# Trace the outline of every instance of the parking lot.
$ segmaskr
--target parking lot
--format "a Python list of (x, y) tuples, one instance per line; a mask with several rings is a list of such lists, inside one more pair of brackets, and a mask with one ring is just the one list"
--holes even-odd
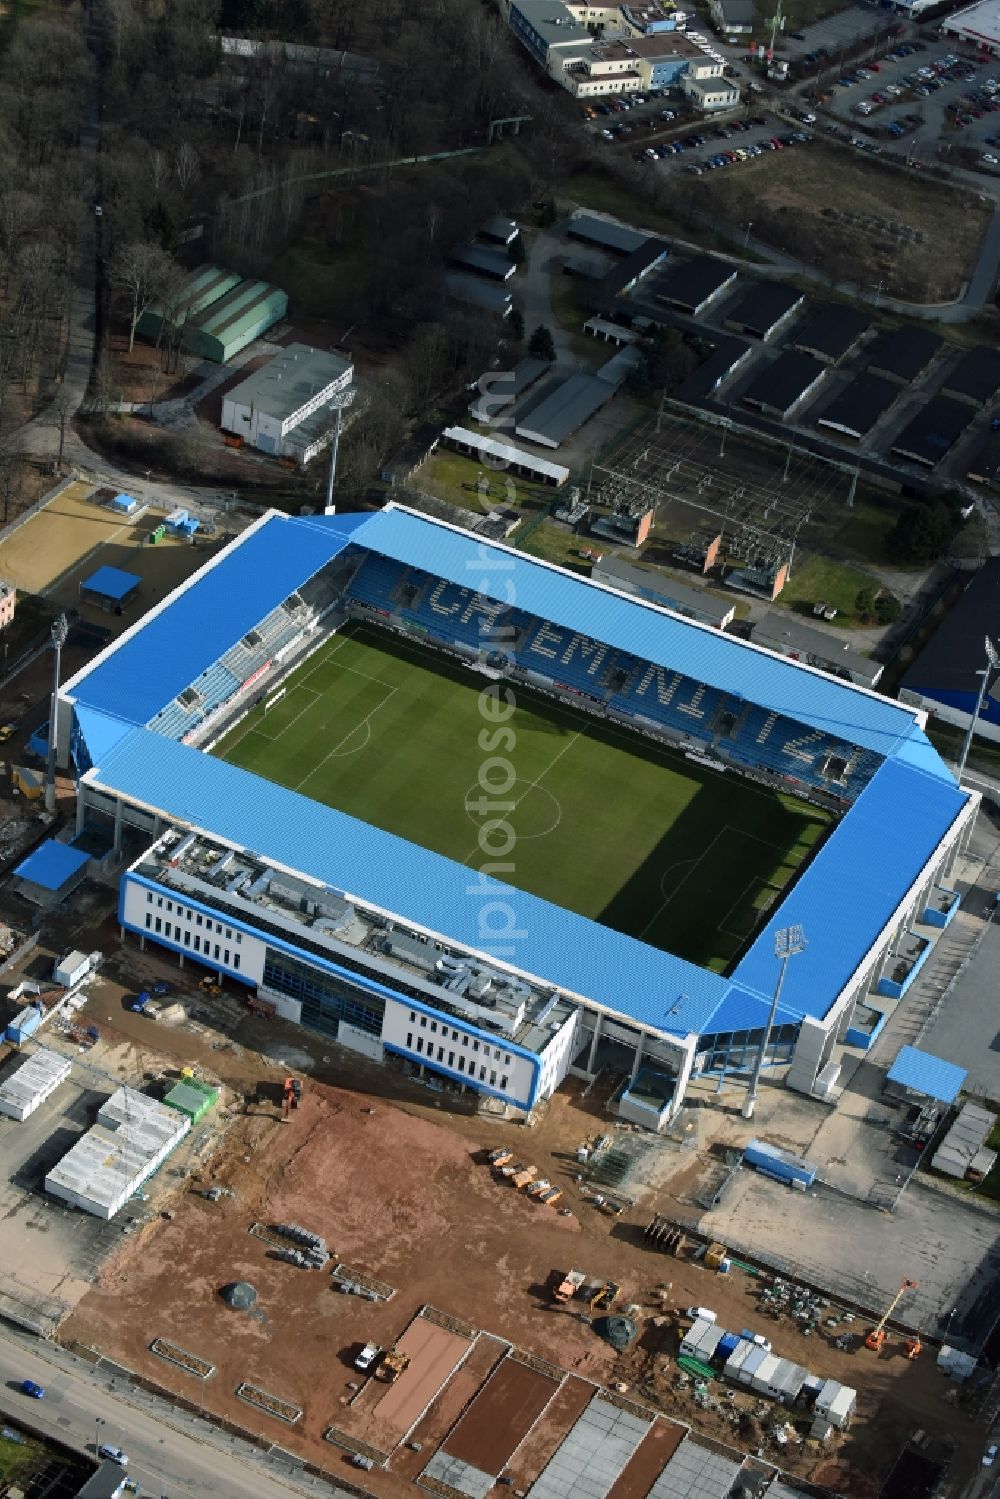
[(958, 160), (994, 173), (1000, 162), (1000, 67), (995, 60), (978, 61), (951, 37), (932, 42), (916, 41), (904, 44), (862, 68), (850, 69), (834, 85), (824, 111), (871, 143), (903, 146), (910, 161), (954, 160), (956, 149), (964, 148), (974, 155)]

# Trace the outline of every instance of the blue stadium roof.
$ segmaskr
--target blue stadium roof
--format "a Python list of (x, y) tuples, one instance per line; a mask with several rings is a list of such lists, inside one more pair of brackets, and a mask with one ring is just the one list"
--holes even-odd
[(140, 724), (144, 724), (286, 598), (340, 552), (351, 537), (366, 522), (366, 516), (323, 517), (319, 526), (316, 518), (272, 515), (212, 562), (160, 610), (149, 615), (89, 669), (66, 685), (64, 692), (77, 703)]
[(111, 566), (106, 565), (98, 568), (81, 583), (81, 588), (116, 601), (122, 600), (138, 587), (142, 580), (140, 576)]
[(952, 1104), (958, 1096), (968, 1074), (964, 1069), (932, 1054), (923, 1052), (912, 1046), (907, 1045), (902, 1047), (887, 1074), (887, 1081), (903, 1086), (942, 1103)]
[(772, 994), (779, 967), (774, 954), (774, 933), (780, 928), (801, 923), (808, 941), (807, 949), (790, 961), (781, 999), (786, 1007), (820, 1018), (856, 969), (968, 799), (961, 789), (902, 763), (887, 761), (882, 765), (849, 812), (813, 859), (734, 971), (733, 983), (760, 992)]
[(90, 855), (66, 844), (50, 839), (42, 843), (12, 871), (16, 877), (31, 882), (46, 890), (57, 891), (90, 860)]
[[(582, 995), (653, 1028), (678, 1032), (701, 1031), (731, 988), (729, 980), (500, 882), (479, 875), (471, 893), (469, 868), (152, 731), (136, 728), (85, 779), (114, 790), (170, 818), (208, 831), (265, 859), (278, 862), (381, 909), (404, 914), (408, 920), (462, 946), (502, 959), (557, 987)], [(486, 902), (495, 897), (511, 908), (518, 936), (508, 957), (484, 943), (481, 922)]]
[[(390, 505), (369, 518), (354, 539), (363, 546), (539, 616), (730, 693), (883, 755), (891, 755), (916, 727), (913, 710), (690, 621), (667, 614), (635, 598), (620, 595), (494, 543), (483, 541), (435, 520)], [(940, 773), (952, 778), (940, 760)]]

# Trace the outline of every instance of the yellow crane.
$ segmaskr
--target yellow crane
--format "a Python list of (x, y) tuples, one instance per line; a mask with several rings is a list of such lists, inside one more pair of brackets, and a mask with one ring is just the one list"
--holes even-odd
[(864, 1345), (869, 1349), (877, 1353), (881, 1351), (887, 1339), (885, 1328), (887, 1321), (904, 1295), (909, 1291), (917, 1289), (918, 1282), (908, 1278), (904, 1278), (898, 1291), (890, 1303), (876, 1327), (867, 1334)]

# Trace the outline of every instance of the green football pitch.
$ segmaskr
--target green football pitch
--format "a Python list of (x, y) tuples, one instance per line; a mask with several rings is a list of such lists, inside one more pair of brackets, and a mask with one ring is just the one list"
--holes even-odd
[[(215, 749), (216, 754), (263, 777), (476, 869), (501, 861), (514, 867), (497, 876), (558, 905), (721, 972), (744, 947), (766, 912), (821, 841), (830, 819), (806, 803), (688, 761), (683, 755), (522, 688), (500, 684), (514, 698), (513, 713), (502, 726), (484, 716), (480, 695), (489, 682), (438, 653), (367, 625), (348, 624), (289, 678), (285, 693), (270, 707), (256, 706)], [(510, 826), (488, 829), (490, 818)]]

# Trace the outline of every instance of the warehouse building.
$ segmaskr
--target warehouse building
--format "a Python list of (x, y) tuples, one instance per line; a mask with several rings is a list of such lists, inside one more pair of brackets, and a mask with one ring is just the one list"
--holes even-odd
[(695, 317), (699, 316), (737, 279), (737, 271), (727, 263), (703, 254), (671, 269), (657, 295), (658, 299)]
[(651, 237), (646, 233), (605, 217), (578, 210), (570, 219), (566, 231), (568, 237), (619, 256), (629, 255), (640, 248)]
[[(982, 679), (980, 673), (985, 665), (983, 637), (997, 638), (1000, 615), (1000, 559), (992, 558), (976, 571), (955, 607), (947, 614), (902, 679), (898, 695), (902, 702), (927, 710), (965, 731), (971, 721)], [(975, 731), (984, 739), (1000, 742), (1000, 687), (994, 679), (984, 696)]]
[(870, 327), (870, 320), (862, 313), (844, 306), (826, 305), (818, 310), (799, 330), (791, 344), (792, 348), (811, 355), (827, 365), (837, 365), (855, 350)]
[(991, 429), (974, 451), (966, 469), (966, 477), (974, 482), (995, 487), (1000, 486), (1000, 432)]
[(713, 24), (718, 32), (727, 37), (745, 36), (752, 32), (755, 18), (755, 9), (754, 0), (710, 0), (710, 13)]
[(492, 284), (471, 274), (452, 273), (446, 276), (445, 282), (447, 291), (452, 300), (464, 306), (473, 307), (500, 317), (508, 317), (513, 307), (512, 295), (504, 286)]
[(973, 418), (974, 412), (965, 402), (937, 396), (922, 407), (895, 440), (890, 451), (893, 455), (932, 468), (944, 459)]
[(444, 428), (441, 439), (445, 446), (487, 463), (493, 468), (502, 468), (534, 482), (543, 483), (555, 488), (561, 487), (569, 477), (569, 469), (514, 446), (460, 427)]
[(609, 307), (617, 297), (628, 295), (653, 269), (662, 265), (668, 258), (670, 252), (667, 243), (651, 237), (612, 268), (602, 280), (601, 294), (605, 301), (605, 305)]
[[(195, 319), (205, 310), (225, 296), (240, 283), (241, 277), (237, 273), (206, 264), (192, 271), (169, 310), (171, 325), (180, 327)], [(154, 340), (159, 340), (163, 329), (164, 310), (155, 302), (139, 318), (136, 329), (137, 333)]]
[(815, 392), (828, 374), (828, 367), (809, 355), (793, 351), (786, 351), (767, 367), (759, 372), (742, 397), (743, 403), (761, 410), (765, 414), (785, 420)]
[(242, 283), (199, 315), (188, 319), (185, 325), (183, 345), (186, 351), (206, 360), (221, 364), (226, 362), (280, 321), (287, 311), (287, 296), (285, 292), (262, 281), (248, 281)]
[(98, 1113), (97, 1121), (46, 1175), (44, 1185), (47, 1193), (99, 1218), (110, 1220), (164, 1161), (191, 1129), (190, 1119), (173, 1108), (131, 1088), (121, 1087), (104, 1103)]
[(851, 647), (848, 640), (804, 623), (787, 613), (771, 611), (753, 626), (752, 642), (792, 660), (799, 661), (866, 688), (874, 688), (882, 674), (883, 666)]
[(703, 589), (695, 589), (677, 581), (667, 574), (625, 561), (613, 555), (608, 555), (592, 565), (591, 579), (624, 593), (641, 598), (688, 618), (721, 630), (726, 628), (735, 616), (735, 605)]
[(697, 369), (674, 393), (674, 399), (688, 403), (696, 403), (710, 399), (735, 372), (751, 358), (752, 346), (743, 339), (732, 336), (719, 338), (713, 350)]
[(466, 272), (484, 276), (496, 281), (505, 282), (513, 276), (517, 267), (504, 252), (498, 248), (472, 243), (468, 243), (456, 247), (449, 253), (451, 262)]
[(978, 0), (975, 4), (958, 11), (941, 22), (941, 31), (975, 47), (983, 52), (1000, 55), (1000, 3), (996, 0)]
[(515, 435), (550, 448), (556, 448), (589, 420), (615, 396), (616, 387), (596, 376), (575, 373), (544, 392), (516, 417)]
[(109, 565), (104, 565), (98, 568), (79, 584), (79, 595), (81, 603), (90, 604), (107, 612), (121, 615), (124, 608), (135, 599), (142, 582), (141, 576)]
[(751, 284), (737, 299), (724, 318), (724, 327), (763, 340), (769, 339), (787, 325), (805, 301), (804, 294), (779, 282)]
[(34, 1112), (58, 1087), (70, 1074), (72, 1067), (70, 1059), (46, 1048), (40, 1048), (21, 1062), (17, 1069), (0, 1084), (0, 1115), (22, 1122)]
[(478, 237), (491, 243), (508, 246), (516, 239), (519, 233), (519, 226), (516, 220), (500, 215), (496, 215), (487, 220), (478, 230)]
[[(682, 91), (697, 111), (708, 113), (735, 108), (739, 104), (740, 94), (737, 86), (721, 76), (698, 77), (689, 71), (680, 78)], [(721, 75), (722, 63), (718, 69), (718, 74)]]
[(857, 376), (838, 392), (836, 396), (817, 419), (817, 426), (831, 430), (858, 441), (867, 436), (898, 398), (900, 391), (897, 385), (869, 372)]
[(924, 328), (913, 326), (905, 326), (880, 336), (872, 348), (867, 366), (870, 373), (904, 384), (913, 382), (927, 369), (942, 347), (943, 341), (940, 336)]
[(353, 378), (353, 363), (341, 353), (318, 350), (301, 343), (293, 343), (223, 396), (222, 429), (240, 436), (249, 445), (276, 456), (292, 458), (304, 466), (329, 442), (334, 423), (334, 399), (349, 387)]
[(515, 364), (512, 370), (488, 371), (481, 376), (478, 383), (479, 394), (469, 407), (470, 415), (477, 421), (487, 425), (507, 419), (504, 415), (514, 403), (551, 368), (547, 360), (528, 356)]
[(942, 384), (942, 394), (981, 407), (991, 403), (1000, 391), (1000, 350), (985, 346), (978, 346), (963, 355), (955, 368)]

